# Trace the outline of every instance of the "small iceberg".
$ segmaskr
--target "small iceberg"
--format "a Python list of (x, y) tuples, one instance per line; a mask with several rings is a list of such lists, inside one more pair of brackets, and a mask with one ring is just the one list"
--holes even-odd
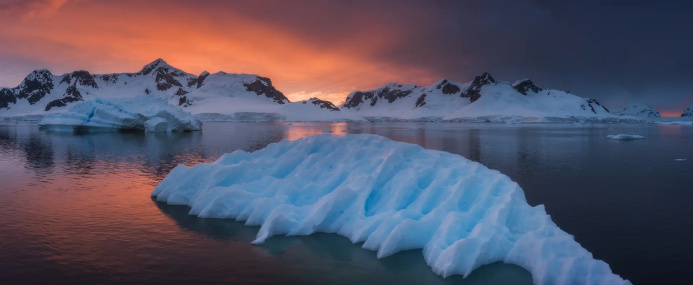
[(325, 133), (331, 133), (334, 132), (330, 129), (323, 129), (322, 132)]
[(640, 135), (622, 134), (618, 134), (616, 135), (607, 135), (607, 139), (620, 140), (633, 140), (644, 139), (645, 137)]
[(198, 164), (192, 167), (178, 166), (151, 192), (156, 199), (173, 205), (187, 205), (191, 207), (190, 214), (203, 218), (225, 218), (243, 221), (250, 226), (261, 226), (254, 243), (262, 243), (273, 235), (307, 235), (317, 232), (336, 233), (377, 252), (379, 258), (412, 249), (423, 249), (423, 257), (434, 272), (445, 277), (457, 274), (466, 276), (481, 266), (499, 261), (520, 266), (531, 272), (534, 284), (631, 284), (612, 272), (608, 264), (597, 259), (552, 221), (542, 205), (530, 207), (520, 186), (505, 175), (458, 155), (423, 148), (417, 145), (397, 142), (376, 135), (340, 135), (320, 134), (292, 141), (284, 140), (252, 153), (238, 151), (224, 155), (214, 162)]
[(167, 132), (181, 132), (201, 130), (202, 122), (189, 113), (185, 112), (161, 99), (151, 96), (144, 95), (130, 98), (97, 99), (76, 104), (65, 113), (59, 113), (48, 115), (39, 122), (39, 127), (57, 130), (66, 130), (79, 132), (116, 130), (125, 131)]

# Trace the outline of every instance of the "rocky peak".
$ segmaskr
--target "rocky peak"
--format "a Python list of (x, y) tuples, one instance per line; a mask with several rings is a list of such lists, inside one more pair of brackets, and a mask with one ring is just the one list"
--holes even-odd
[(451, 94), (455, 94), (461, 91), (460, 87), (457, 85), (446, 79), (443, 79), (436, 84), (436, 89), (440, 89), (442, 93), (447, 95)]
[(273, 87), (270, 79), (265, 77), (258, 76), (253, 82), (243, 84), (246, 88), (246, 90), (256, 93), (258, 95), (263, 95), (273, 100), (279, 104), (284, 104), (289, 102), (288, 98), (285, 97), (284, 94), (277, 90)]
[(4, 88), (0, 89), (0, 109), (9, 109), (10, 104), (16, 104), (16, 98), (13, 91), (11, 89), (7, 88)]
[(692, 104), (686, 109), (685, 109), (681, 115), (681, 117), (693, 117), (693, 104)]
[(472, 85), (476, 85), (481, 86), (497, 82), (488, 72), (484, 72), (483, 74), (476, 76), (473, 82), (472, 81)]
[(390, 103), (392, 103), (398, 99), (408, 96), (413, 92), (413, 90), (420, 86), (410, 85), (405, 86), (397, 83), (389, 83), (382, 87), (374, 90), (364, 92), (360, 91), (351, 92), (342, 106), (345, 108), (351, 108), (358, 107), (366, 101), (370, 101), (370, 106), (375, 106), (380, 99), (386, 100)]
[(470, 102), (474, 102), (481, 97), (480, 92), (483, 86), (491, 84), (496, 83), (496, 81), (488, 72), (484, 72), (483, 74), (476, 76), (474, 80), (471, 84), (466, 91), (461, 94), (461, 97), (465, 97), (470, 99)]
[(46, 94), (50, 93), (51, 89), (54, 87), (52, 78), (53, 76), (51, 72), (45, 69), (40, 70), (36, 70), (29, 74), (24, 80), (17, 88), (18, 89), (17, 98), (22, 99), (26, 98), (32, 105), (42, 99)]
[(159, 58), (148, 64), (143, 67), (137, 74), (144, 75), (150, 74), (153, 71), (158, 68), (171, 69), (175, 69), (163, 60), (163, 59)]
[(75, 71), (71, 73), (63, 75), (61, 82), (61, 84), (65, 82), (69, 85), (74, 85), (79, 84), (82, 86), (88, 86), (94, 88), (98, 88), (98, 87), (94, 79), (94, 76), (87, 71), (83, 70), (78, 70), (80, 71)]
[(307, 101), (321, 108), (322, 109), (327, 109), (331, 111), (340, 111), (340, 109), (333, 104), (334, 103), (328, 101), (322, 100), (316, 97), (313, 97), (308, 100)]
[(525, 79), (517, 81), (513, 84), (512, 85), (513, 88), (520, 93), (526, 96), (529, 91), (536, 93), (537, 93), (543, 90), (543, 89), (537, 86), (529, 79)]

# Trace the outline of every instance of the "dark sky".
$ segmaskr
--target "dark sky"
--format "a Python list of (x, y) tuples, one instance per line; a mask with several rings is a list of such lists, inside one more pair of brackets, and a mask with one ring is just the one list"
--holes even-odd
[(56, 74), (81, 69), (97, 72), (116, 72), (135, 71), (145, 64), (159, 57), (188, 72), (198, 73), (204, 70), (260, 74), (272, 78), (275, 84), (292, 99), (316, 95), (339, 102), (349, 91), (371, 89), (392, 81), (428, 85), (443, 77), (462, 82), (472, 81), (474, 75), (487, 71), (500, 80), (511, 81), (529, 77), (542, 87), (567, 90), (579, 96), (595, 98), (610, 107), (620, 107), (631, 102), (646, 102), (665, 113), (676, 115), (693, 102), (693, 5), (685, 1), (547, 1), (543, 0), (437, 1), (354, 1), (336, 0), (314, 1), (174, 1), (34, 0), (30, 1), (9, 0), (0, 5), (0, 36), (6, 41), (0, 47), (0, 85), (15, 87), (30, 70), (47, 67)]

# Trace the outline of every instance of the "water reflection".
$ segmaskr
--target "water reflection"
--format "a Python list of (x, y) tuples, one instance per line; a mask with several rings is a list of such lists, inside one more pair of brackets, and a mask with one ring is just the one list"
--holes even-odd
[[(312, 272), (310, 276), (283, 281), (287, 283), (315, 284), (458, 284), (532, 284), (530, 273), (519, 267), (500, 263), (496, 263), (479, 268), (465, 279), (458, 275), (444, 279), (433, 273), (425, 263), (421, 250), (409, 250), (381, 259), (377, 258), (375, 252), (360, 248), (360, 244), (353, 244), (346, 238), (333, 234), (323, 234), (319, 233), (308, 236), (276, 236), (269, 239), (263, 244), (256, 247), (274, 256), (280, 256), (296, 270), (304, 272)], [(166, 215), (175, 221), (179, 227), (222, 241), (231, 240), (248, 244), (255, 238), (259, 227), (246, 226), (241, 222), (219, 219), (200, 219), (187, 214), (191, 209), (186, 206), (174, 206), (152, 200), (154, 204)]]
[[(693, 147), (693, 128), (681, 126), (644, 126), (622, 125), (593, 126), (557, 125), (521, 126), (369, 122), (357, 123), (206, 123), (202, 132), (178, 134), (102, 133), (83, 135), (48, 133), (29, 123), (0, 123), (0, 283), (67, 281), (105, 283), (199, 283), (199, 272), (205, 272), (205, 281), (235, 283), (251, 280), (266, 284), (290, 280), (296, 284), (343, 283), (423, 283), (470, 282), (456, 278), (441, 280), (425, 264), (420, 252), (409, 251), (378, 261), (375, 254), (334, 235), (271, 238), (263, 247), (250, 246), (258, 229), (231, 221), (198, 219), (187, 215), (187, 208), (153, 204), (149, 196), (153, 188), (178, 164), (192, 165), (216, 160), (222, 154), (238, 150), (255, 151), (283, 139), (296, 139), (329, 130), (335, 135), (369, 133), (462, 155), (505, 173), (521, 185), (531, 205), (544, 204), (555, 222), (598, 258), (606, 261), (615, 272), (635, 283), (672, 283), (686, 277), (693, 260), (693, 220), (684, 218), (693, 216)], [(618, 133), (642, 134), (646, 140), (625, 143), (605, 139), (606, 135)], [(514, 277), (517, 267), (500, 268), (493, 265), (472, 273), (492, 276), (501, 272)], [(518, 280), (527, 280), (526, 272), (522, 270)]]

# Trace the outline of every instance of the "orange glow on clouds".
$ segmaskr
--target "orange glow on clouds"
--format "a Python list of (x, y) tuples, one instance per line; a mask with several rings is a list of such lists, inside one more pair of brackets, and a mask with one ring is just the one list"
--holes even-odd
[(0, 78), (0, 86), (16, 86), (32, 69), (49, 68), (55, 75), (82, 69), (97, 73), (133, 72), (157, 58), (163, 58), (170, 64), (187, 72), (198, 74), (205, 70), (210, 72), (251, 73), (272, 78), (275, 86), (294, 102), (316, 96), (340, 104), (351, 90), (375, 88), (389, 82), (429, 84), (442, 77), (429, 71), (377, 60), (377, 55), (398, 42), (397, 33), (378, 30), (359, 35), (357, 39), (344, 38), (339, 44), (314, 45), (280, 26), (266, 24), (260, 19), (249, 18), (241, 13), (213, 4), (196, 6), (191, 2), (155, 1), (41, 0), (14, 2), (0, 8), (0, 38), (4, 39), (0, 47), (0, 56), (33, 63), (24, 70), (15, 68), (10, 78)]

